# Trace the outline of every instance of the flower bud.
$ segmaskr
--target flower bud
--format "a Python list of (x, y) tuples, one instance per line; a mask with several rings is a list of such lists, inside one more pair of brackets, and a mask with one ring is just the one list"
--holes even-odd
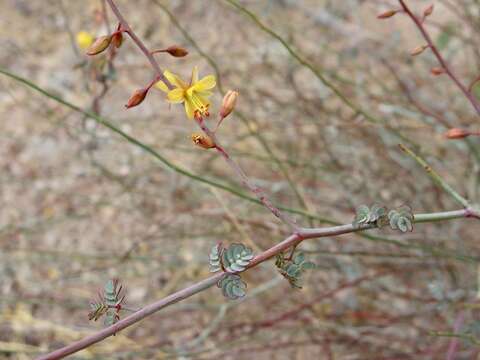
[(167, 53), (174, 57), (184, 57), (188, 55), (188, 51), (186, 49), (176, 45), (174, 45), (167, 48), (153, 51), (152, 53)]
[(433, 13), (434, 7), (434, 5), (432, 4), (424, 10), (424, 16), (425, 18), (429, 16)]
[(399, 12), (397, 11), (399, 10), (389, 10), (385, 12), (378, 15), (377, 16), (378, 19), (386, 19), (392, 17)]
[(215, 144), (213, 141), (209, 136), (198, 133), (194, 133), (190, 136), (194, 144), (205, 149), (215, 148)]
[(112, 43), (115, 48), (120, 48), (123, 42), (123, 36), (122, 32), (115, 32), (112, 36)]
[(442, 67), (435, 67), (431, 69), (431, 73), (436, 76), (440, 75), (445, 73), (445, 69)]
[(448, 139), (460, 139), (468, 137), (468, 136), (472, 134), (468, 131), (460, 128), (451, 128), (453, 129), (449, 129), (445, 134), (445, 137)]
[(93, 43), (88, 49), (87, 51), (87, 55), (96, 55), (102, 52), (106, 49), (107, 49), (110, 44), (112, 38), (109, 34), (108, 36), (102, 36), (96, 39)]
[(225, 118), (226, 117), (234, 110), (239, 93), (236, 91), (229, 90), (226, 94), (223, 99), (222, 106), (220, 110), (220, 114), (221, 118)]
[(411, 56), (416, 56), (420, 54), (426, 49), (430, 46), (427, 45), (421, 45), (423, 46), (419, 46), (412, 50), (410, 53)]
[(138, 105), (143, 102), (148, 92), (148, 88), (142, 88), (144, 89), (140, 89), (136, 90), (130, 98), (125, 106), (127, 109)]

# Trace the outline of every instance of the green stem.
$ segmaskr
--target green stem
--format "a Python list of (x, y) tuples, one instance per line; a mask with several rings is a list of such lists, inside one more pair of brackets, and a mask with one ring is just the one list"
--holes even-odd
[(416, 161), (420, 165), (421, 165), (433, 181), (438, 185), (446, 192), (452, 196), (455, 200), (466, 208), (470, 207), (468, 200), (463, 197), (457, 192), (436, 172), (433, 169), (426, 161), (410, 149), (403, 144), (399, 144), (400, 149)]
[(415, 214), (414, 218), (414, 222), (417, 223), (433, 222), (449, 220), (468, 217), (473, 215), (469, 209), (466, 209), (451, 211), (432, 213), (419, 214)]

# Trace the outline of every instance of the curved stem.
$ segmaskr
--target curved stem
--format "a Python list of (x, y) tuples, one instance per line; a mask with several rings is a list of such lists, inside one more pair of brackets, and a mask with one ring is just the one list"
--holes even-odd
[[(106, 338), (140, 321), (146, 317), (168, 306), (206, 290), (216, 284), (226, 273), (220, 272), (184, 289), (174, 293), (145, 307), (125, 318), (115, 324), (85, 338), (45, 355), (38, 357), (37, 360), (49, 360), (61, 358), (79, 351), (101, 341)], [(368, 224), (355, 227), (351, 224), (347, 224), (338, 226), (319, 228), (303, 228), (292, 234), (281, 242), (277, 244), (256, 256), (248, 265), (247, 270), (256, 266), (270, 259), (292, 247), (296, 246), (304, 240), (318, 238), (341, 235), (375, 228), (376, 226), (372, 224)], [(425, 222), (436, 221), (460, 218), (467, 218), (472, 216), (471, 210), (466, 209), (452, 211), (427, 214), (419, 214), (415, 215), (415, 222)]]
[[(232, 158), (224, 148), (219, 146), (218, 140), (214, 142), (218, 145), (216, 148), (225, 159), (227, 163), (240, 178), (241, 182), (251, 191), (252, 191), (259, 201), (278, 218), (296, 230), (298, 227), (295, 221), (285, 214), (278, 208), (273, 205), (266, 195), (264, 191), (257, 186), (252, 182), (241, 168)], [(157, 80), (163, 80), (170, 89), (173, 88), (172, 84), (165, 78), (158, 63), (152, 54), (138, 37), (132, 29), (115, 4), (113, 0), (107, 0), (112, 10), (120, 22), (123, 29), (127, 32), (150, 62), (157, 75)], [(203, 132), (213, 140), (215, 137), (213, 133), (202, 120), (202, 124), (198, 123)]]

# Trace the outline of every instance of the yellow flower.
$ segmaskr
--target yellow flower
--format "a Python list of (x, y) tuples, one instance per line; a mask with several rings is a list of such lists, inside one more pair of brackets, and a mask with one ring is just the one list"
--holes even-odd
[(210, 90), (214, 88), (216, 84), (215, 76), (209, 75), (199, 80), (198, 77), (198, 69), (196, 66), (193, 68), (191, 80), (189, 84), (185, 83), (180, 77), (167, 70), (164, 71), (164, 75), (167, 79), (174, 87), (174, 89), (170, 90), (163, 81), (157, 82), (155, 86), (159, 89), (167, 93), (168, 101), (172, 103), (184, 103), (186, 113), (189, 119), (192, 119), (197, 111), (203, 115), (207, 113), (210, 103), (208, 99), (212, 94)]
[(93, 43), (94, 39), (94, 37), (89, 33), (85, 31), (81, 31), (76, 34), (76, 38), (77, 44), (82, 50), (84, 50), (88, 49), (91, 44)]

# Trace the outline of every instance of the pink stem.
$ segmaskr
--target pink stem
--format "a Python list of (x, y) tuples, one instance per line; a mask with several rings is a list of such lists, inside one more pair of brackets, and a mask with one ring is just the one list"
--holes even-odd
[(398, 0), (403, 9), (406, 14), (410, 17), (417, 27), (426, 41), (428, 45), (432, 51), (445, 72), (457, 86), (464, 94), (470, 102), (475, 109), (478, 115), (480, 115), (480, 105), (473, 95), (459, 79), (453, 71), (440, 53), (437, 48), (434, 44), (430, 36), (426, 30), (423, 24), (416, 15), (415, 16), (406, 4), (404, 0)]

